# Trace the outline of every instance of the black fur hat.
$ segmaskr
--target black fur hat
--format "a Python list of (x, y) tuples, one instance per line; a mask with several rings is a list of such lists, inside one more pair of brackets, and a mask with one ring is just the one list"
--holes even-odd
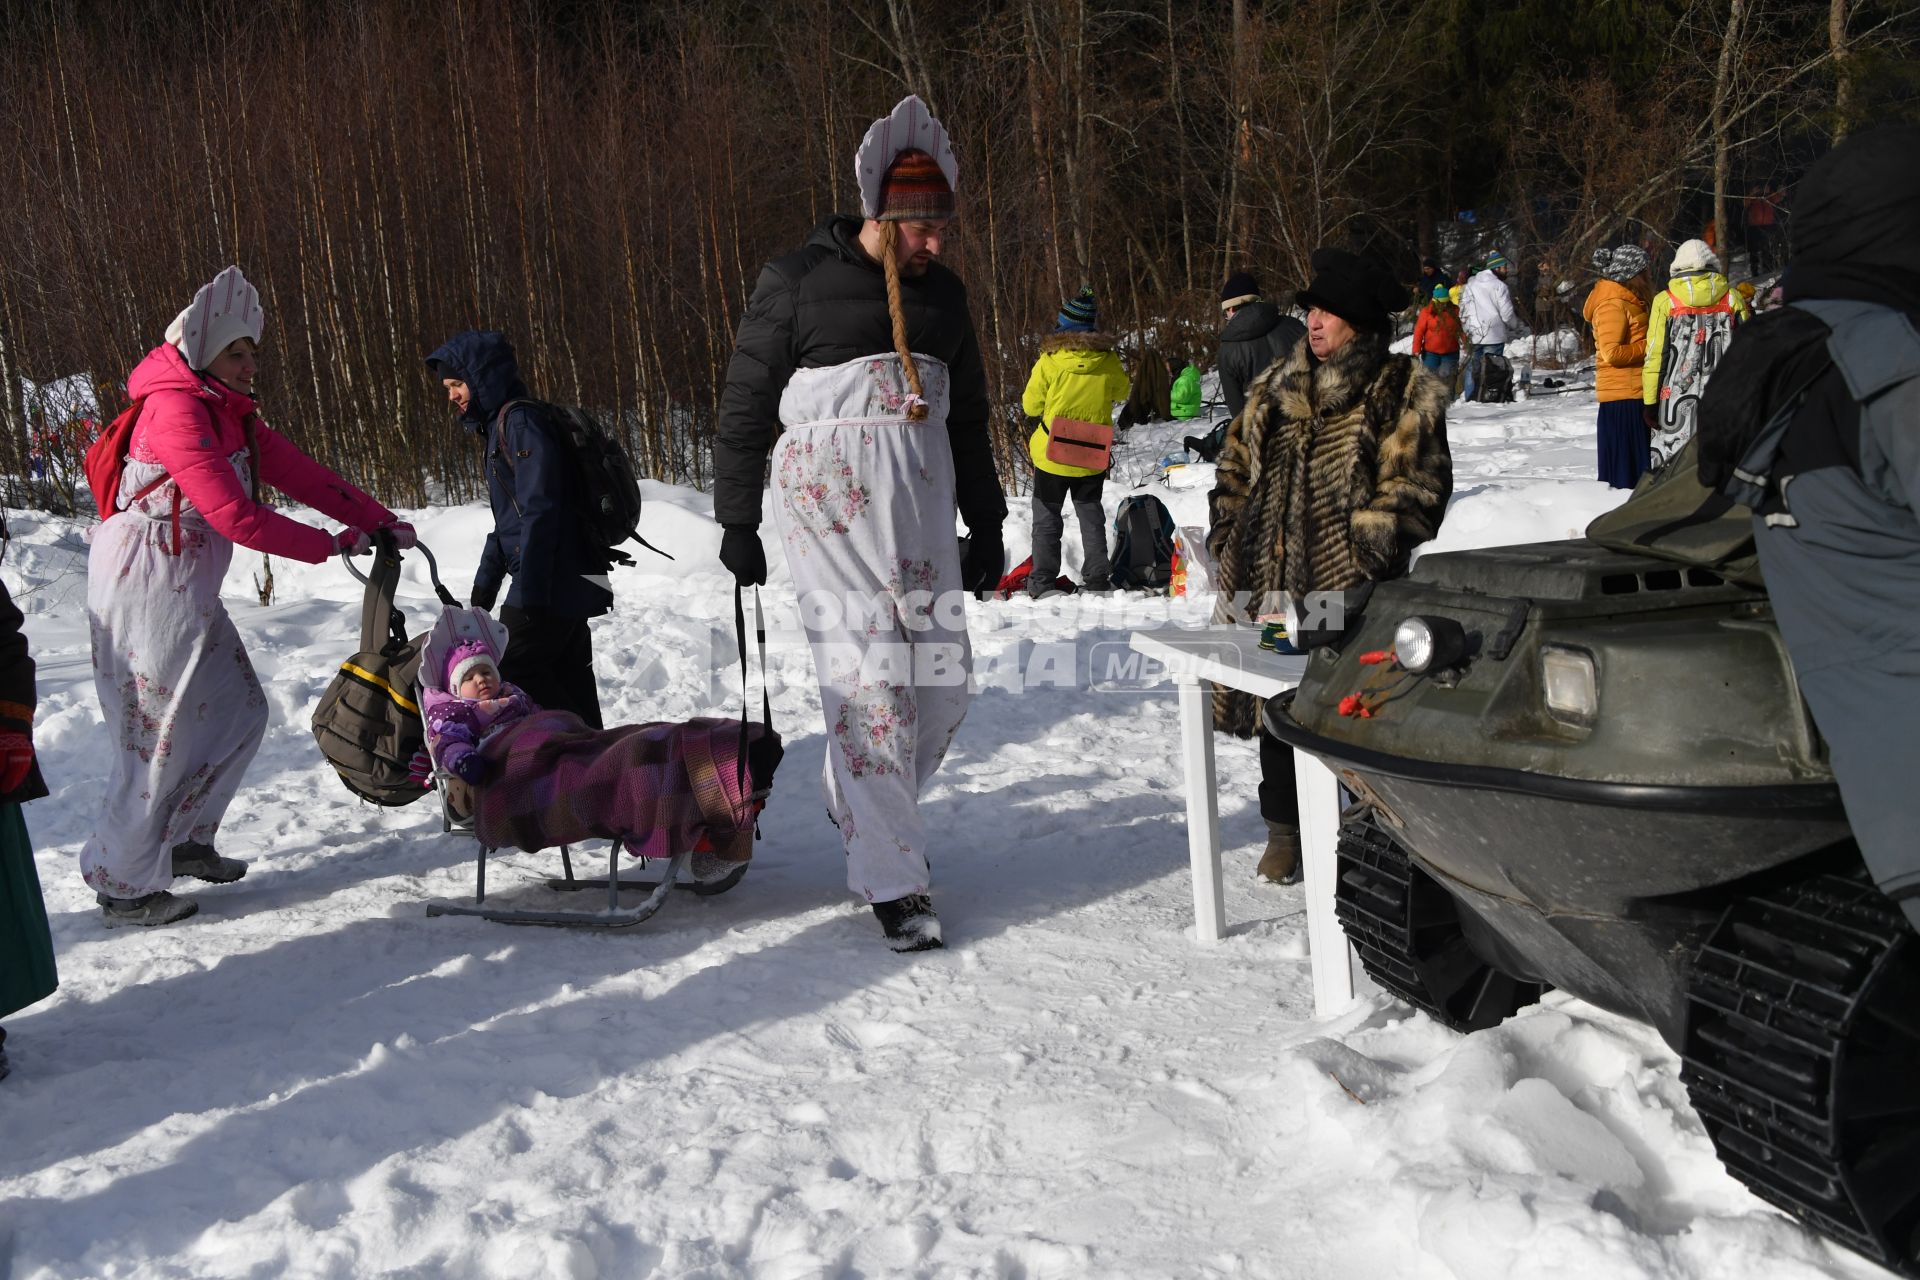
[(1404, 292), (1382, 264), (1344, 250), (1321, 247), (1311, 254), (1312, 282), (1296, 299), (1298, 305), (1332, 312), (1359, 331), (1384, 332), (1391, 327), (1392, 314), (1405, 303)]

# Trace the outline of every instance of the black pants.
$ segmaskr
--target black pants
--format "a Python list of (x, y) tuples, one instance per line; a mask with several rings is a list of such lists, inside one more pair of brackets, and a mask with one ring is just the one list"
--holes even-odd
[(509, 605), (502, 607), (498, 616), (509, 632), (509, 643), (502, 661), (502, 677), (520, 688), (541, 708), (572, 711), (595, 730), (603, 727), (592, 660), (591, 641), (588, 619), (557, 616), (542, 610), (528, 610)]
[(1258, 731), (1262, 779), (1258, 791), (1259, 809), (1263, 819), (1294, 824), (1298, 822), (1298, 797), (1292, 749), (1268, 733), (1263, 726)]

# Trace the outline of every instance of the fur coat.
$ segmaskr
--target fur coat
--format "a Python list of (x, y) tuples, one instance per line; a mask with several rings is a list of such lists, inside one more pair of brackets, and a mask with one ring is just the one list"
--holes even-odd
[[(1414, 548), (1435, 536), (1452, 490), (1451, 459), (1444, 428), (1449, 389), (1408, 357), (1387, 354), (1385, 335), (1360, 334), (1322, 362), (1303, 340), (1250, 384), (1245, 408), (1229, 427), (1211, 500), (1212, 529), (1207, 542), (1219, 569), (1220, 621), (1243, 621), (1281, 609), (1279, 594), (1346, 589), (1404, 574)], [(1258, 727), (1259, 699), (1223, 688), (1215, 694), (1216, 723), (1239, 736), (1251, 736)]]

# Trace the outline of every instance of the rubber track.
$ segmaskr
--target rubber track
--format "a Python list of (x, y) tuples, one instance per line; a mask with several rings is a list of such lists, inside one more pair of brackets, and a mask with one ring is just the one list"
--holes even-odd
[(1395, 843), (1369, 821), (1343, 824), (1337, 846), (1338, 869), (1336, 915), (1371, 979), (1395, 995), (1449, 1026), (1452, 1020), (1434, 1001), (1423, 980), (1408, 961), (1412, 867), (1410, 861)]
[(1856, 1201), (1867, 1179), (1845, 1165), (1840, 1145), (1845, 1117), (1835, 1081), (1861, 998), (1895, 946), (1911, 932), (1901, 911), (1865, 880), (1825, 875), (1735, 902), (1697, 956), (1689, 994), (1689, 1029), (1681, 1076), (1725, 1166), (1757, 1195), (1871, 1258), (1915, 1274), (1906, 1242), (1892, 1242)]

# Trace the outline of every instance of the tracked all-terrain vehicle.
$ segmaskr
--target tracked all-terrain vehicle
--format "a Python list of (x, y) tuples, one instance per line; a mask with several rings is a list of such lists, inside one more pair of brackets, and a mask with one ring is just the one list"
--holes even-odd
[(1354, 796), (1339, 837), (1338, 915), (1370, 975), (1382, 986), (1462, 1031), (1492, 1026), (1552, 986), (1653, 1025), (1683, 1057), (1683, 1079), (1725, 1165), (1759, 1195), (1865, 1255), (1920, 1277), (1920, 937), (1867, 876), (1763, 590), (1711, 569), (1580, 540), (1426, 556), (1408, 578), (1378, 586), (1333, 644), (1318, 648), (1297, 691), (1267, 704), (1267, 728), (1284, 742), (1326, 760)]

